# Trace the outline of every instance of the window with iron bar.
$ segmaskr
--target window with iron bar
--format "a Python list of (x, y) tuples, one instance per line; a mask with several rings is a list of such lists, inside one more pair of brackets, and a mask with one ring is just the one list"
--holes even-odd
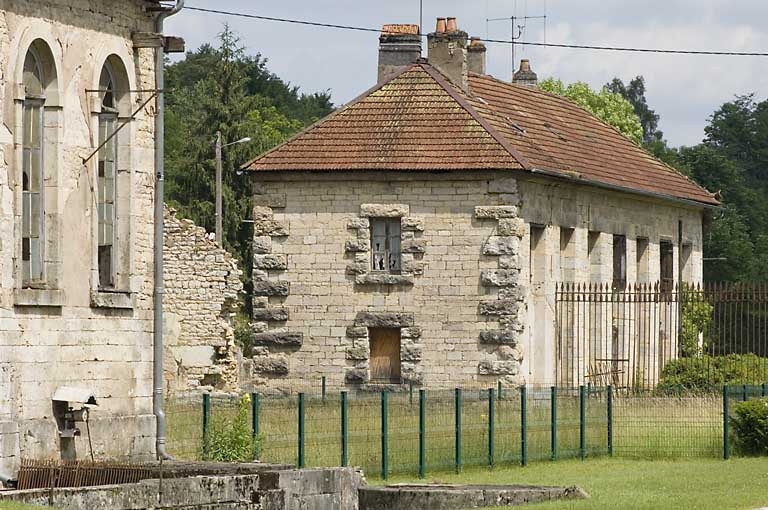
[(399, 217), (397, 218), (370, 218), (371, 234), (372, 270), (374, 271), (387, 272), (395, 274), (399, 274), (401, 270), (401, 221)]

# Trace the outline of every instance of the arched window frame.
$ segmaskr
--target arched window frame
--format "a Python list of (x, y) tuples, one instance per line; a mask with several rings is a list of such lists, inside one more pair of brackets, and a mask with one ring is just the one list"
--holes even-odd
[(101, 108), (98, 118), (98, 143), (101, 147), (97, 159), (97, 243), (98, 289), (114, 289), (117, 283), (118, 252), (117, 254), (118, 237), (117, 212), (116, 208), (118, 191), (117, 172), (119, 158), (118, 143), (121, 133), (117, 132), (119, 115), (116, 102), (118, 92), (115, 88), (115, 73), (108, 59), (102, 67), (99, 86), (101, 102)]

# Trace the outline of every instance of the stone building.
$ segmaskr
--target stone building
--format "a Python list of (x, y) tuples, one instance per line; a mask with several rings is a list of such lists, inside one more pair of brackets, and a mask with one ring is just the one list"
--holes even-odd
[(240, 280), (241, 272), (234, 257), (212, 240), (204, 228), (196, 226), (191, 220), (177, 218), (175, 210), (165, 209), (164, 278), (165, 282), (164, 305), (165, 346), (164, 369), (167, 392), (175, 393), (196, 389), (224, 391), (237, 391), (238, 385), (240, 352), (235, 343), (232, 316), (238, 308), (243, 286)]
[(166, 40), (155, 32), (161, 7), (156, 0), (3, 0), (0, 9), (0, 476), (17, 467), (20, 458), (83, 458), (90, 453), (82, 414), (74, 424), (66, 413), (90, 402), (89, 427), (94, 457), (149, 459), (155, 457), (156, 421), (153, 412), (153, 194), (155, 190), (155, 57)]
[(380, 41), (378, 83), (351, 103), (249, 164), (254, 182), (254, 343), (260, 347), (253, 368), (273, 386), (302, 387), (326, 375), (333, 386), (412, 382), (431, 387), (473, 383), (549, 384), (555, 381), (554, 291), (556, 282), (607, 282), (619, 288), (635, 282), (678, 281), (678, 268), (689, 282), (702, 278), (702, 230), (707, 211), (718, 204), (712, 195), (576, 105), (535, 88), (536, 76), (525, 61), (514, 84), (485, 75), (485, 47), (456, 28), (455, 19), (439, 20), (436, 32), (428, 35), (428, 59), (422, 59), (417, 26), (385, 26)]

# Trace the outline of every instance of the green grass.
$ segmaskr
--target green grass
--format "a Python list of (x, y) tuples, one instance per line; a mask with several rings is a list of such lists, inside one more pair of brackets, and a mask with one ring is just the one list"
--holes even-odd
[(45, 508), (49, 510), (56, 510), (49, 507), (32, 506), (19, 503), (11, 502), (0, 502), (0, 510), (39, 510)]
[[(718, 396), (679, 397), (675, 396), (615, 396), (614, 401), (614, 457), (649, 459), (697, 457), (716, 458), (722, 455), (722, 402)], [(364, 467), (369, 478), (381, 475), (381, 404), (378, 394), (349, 399), (349, 465)], [(306, 398), (306, 466), (313, 467), (340, 465), (341, 459), (340, 420), (340, 399), (330, 397), (324, 403), (318, 398)], [(269, 462), (295, 464), (297, 460), (297, 397), (261, 400), (260, 429), (264, 439), (261, 460)], [(389, 469), (392, 474), (416, 475), (418, 467), (418, 396), (412, 404), (407, 393), (391, 393), (389, 397)], [(428, 391), (426, 417), (426, 459), (428, 472), (451, 470), (454, 465), (454, 396), (452, 391)], [(488, 393), (468, 389), (463, 395), (462, 422), (462, 464), (467, 467), (488, 465)], [(509, 391), (501, 401), (495, 401), (495, 437), (494, 460), (496, 465), (519, 465), (521, 458), (521, 418), (519, 392)], [(168, 402), (169, 452), (181, 458), (199, 458), (202, 430), (201, 404)], [(527, 448), (529, 462), (551, 459), (551, 409), (548, 391), (529, 391), (527, 421)], [(576, 393), (561, 391), (557, 400), (557, 458), (562, 459), (579, 457), (579, 400)], [(595, 394), (586, 400), (586, 457), (607, 456), (607, 402), (604, 394)], [(212, 414), (234, 415), (237, 400), (213, 403)]]
[[(768, 505), (766, 482), (768, 475), (768, 458), (735, 459), (727, 461), (712, 459), (695, 459), (671, 461), (653, 461), (603, 458), (586, 462), (572, 460), (553, 463), (538, 463), (525, 468), (485, 469), (467, 470), (460, 475), (450, 474), (435, 474), (428, 477), (428, 482), (480, 484), (533, 484), (563, 486), (578, 485), (591, 495), (589, 500), (556, 502), (535, 505), (531, 508), (551, 510), (560, 509), (667, 509), (681, 510), (686, 509), (753, 509)], [(394, 477), (389, 483), (411, 482), (414, 478)]]

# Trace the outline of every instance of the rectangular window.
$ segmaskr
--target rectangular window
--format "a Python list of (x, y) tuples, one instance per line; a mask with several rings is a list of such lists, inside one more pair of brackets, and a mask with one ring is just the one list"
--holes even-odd
[(682, 266), (683, 280), (687, 282), (693, 282), (693, 267), (691, 263), (692, 250), (692, 246), (690, 243), (682, 244)]
[(613, 235), (613, 288), (616, 290), (625, 290), (627, 278), (627, 263), (626, 236), (622, 235)]
[(372, 382), (399, 384), (401, 381), (401, 334), (400, 329), (392, 328), (369, 328), (370, 360), (370, 378)]
[(545, 232), (545, 227), (541, 225), (530, 224), (530, 246), (529, 271), (530, 281), (534, 283), (539, 283), (544, 282), (546, 274)]
[[(98, 159), (97, 192), (98, 230), (98, 256), (99, 288), (113, 288), (115, 283), (115, 238), (116, 234), (115, 221), (117, 197), (116, 181), (117, 165), (117, 136), (114, 136), (100, 149)], [(100, 113), (99, 120), (99, 145), (103, 144), (115, 130), (117, 126), (117, 113)]]
[(400, 273), (401, 267), (401, 222), (400, 218), (370, 218), (371, 236), (372, 260), (372, 267), (373, 271), (381, 271), (393, 273)]
[(43, 239), (44, 235), (43, 164), (43, 121), (44, 109), (42, 100), (27, 99), (24, 103), (22, 125), (23, 132), (22, 151), (22, 245), (21, 253), (22, 267), (22, 286), (28, 287), (34, 284), (40, 284), (43, 280)]
[(674, 290), (674, 251), (672, 242), (668, 241), (660, 241), (660, 292), (670, 292)]
[(636, 279), (638, 283), (648, 283), (649, 279), (649, 240), (646, 238), (636, 238)]
[(590, 282), (595, 283), (600, 283), (604, 281), (601, 277), (602, 272), (601, 269), (602, 259), (600, 251), (600, 244), (601, 232), (597, 231), (589, 231), (587, 240), (588, 248), (588, 257)]
[(576, 278), (576, 255), (575, 230), (572, 228), (560, 227), (560, 257), (561, 281), (566, 282), (573, 282)]

